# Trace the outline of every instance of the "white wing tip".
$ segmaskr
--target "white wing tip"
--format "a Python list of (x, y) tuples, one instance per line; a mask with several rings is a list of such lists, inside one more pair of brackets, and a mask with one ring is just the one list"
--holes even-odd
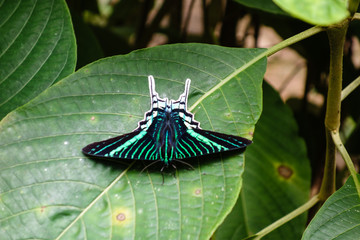
[(152, 98), (152, 95), (156, 94), (155, 87), (155, 81), (153, 76), (151, 75), (149, 75), (148, 78), (149, 88), (151, 96)]

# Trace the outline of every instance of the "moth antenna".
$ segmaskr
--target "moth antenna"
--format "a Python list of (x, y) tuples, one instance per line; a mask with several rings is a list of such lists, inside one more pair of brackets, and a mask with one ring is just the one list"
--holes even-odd
[(160, 171), (162, 176), (162, 185), (164, 185), (164, 175), (163, 171), (166, 165), (164, 165), (161, 169)]
[(184, 161), (177, 159), (172, 160), (178, 162), (179, 162), (190, 167), (193, 171), (194, 170), (196, 169), (190, 164)]
[(171, 166), (176, 170), (174, 171), (173, 172), (173, 177), (176, 178), (176, 173), (177, 169), (175, 165), (172, 163)]
[(164, 175), (162, 171), (161, 170), (162, 180), (162, 185), (164, 185)]
[(154, 162), (153, 162), (146, 166), (144, 166), (146, 167), (142, 169), (140, 173), (140, 174), (148, 168), (153, 165), (161, 161), (162, 160), (158, 160)]

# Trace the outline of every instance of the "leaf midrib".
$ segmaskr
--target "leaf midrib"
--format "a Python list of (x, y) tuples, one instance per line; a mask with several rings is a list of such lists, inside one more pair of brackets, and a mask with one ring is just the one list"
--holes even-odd
[(134, 164), (135, 162), (134, 160), (128, 167), (105, 188), (89, 205), (72, 221), (55, 239), (55, 240), (59, 240), (77, 221), (82, 218), (87, 211), (90, 210), (93, 205), (101, 198), (118, 182), (127, 172)]

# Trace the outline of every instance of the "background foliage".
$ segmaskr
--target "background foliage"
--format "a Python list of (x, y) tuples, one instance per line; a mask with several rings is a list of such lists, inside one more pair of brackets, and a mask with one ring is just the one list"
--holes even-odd
[[(113, 1), (43, 0), (0, 0), (0, 131), (0, 239), (134, 239), (229, 239), (245, 238), (254, 234), (306, 202), (312, 193), (318, 192), (322, 175), (325, 152), (324, 118), (329, 68), (329, 49), (327, 35), (322, 33), (290, 46), (305, 60), (307, 72), (303, 97), (288, 99), (285, 105), (276, 91), (262, 80), (266, 69), (265, 49), (258, 48), (262, 26), (271, 27), (283, 40), (309, 28), (311, 24), (330, 25), (343, 20), (354, 12), (354, 1), (331, 0), (296, 1), (286, 0), (267, 1), (225, 0), (196, 1), (118, 0)], [(181, 167), (173, 177), (171, 172), (165, 174), (165, 185), (161, 184), (161, 175), (155, 171), (138, 174), (144, 164), (136, 162), (105, 162), (87, 158), (80, 153), (81, 148), (91, 142), (132, 131), (149, 107), (147, 78), (150, 74), (154, 75), (159, 96), (176, 99), (183, 90), (186, 77), (192, 79), (189, 107), (203, 128), (253, 138), (254, 143), (243, 154), (216, 156), (193, 162), (194, 172)], [(318, 239), (343, 236), (351, 238), (358, 235), (358, 225), (360, 221), (356, 191), (350, 178), (342, 188), (349, 171), (339, 164), (337, 182), (340, 189), (324, 205), (315, 217), (313, 212), (303, 214), (267, 235), (264, 239), (310, 239), (314, 236)], [(342, 102), (341, 121), (341, 135), (357, 167), (359, 156), (359, 89)], [(348, 28), (344, 56), (344, 87), (359, 75), (359, 65), (356, 57), (359, 38), (358, 24), (355, 20)], [(324, 103), (316, 104), (310, 98), (313, 92), (325, 99)], [(347, 222), (340, 228), (332, 227), (339, 221)], [(185, 43), (148, 48), (154, 45)], [(312, 222), (305, 231), (307, 222), (313, 218)], [(337, 216), (329, 216), (329, 212), (336, 212)]]

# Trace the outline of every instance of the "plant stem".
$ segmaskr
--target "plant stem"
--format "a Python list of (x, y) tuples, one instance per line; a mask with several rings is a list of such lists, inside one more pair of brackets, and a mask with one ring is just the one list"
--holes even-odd
[(360, 199), (360, 184), (358, 179), (356, 175), (357, 175), (357, 173), (354, 166), (352, 161), (347, 151), (342, 142), (338, 131), (332, 131), (331, 135), (334, 142), (336, 146), (343, 158), (350, 172), (355, 184), (359, 197)]
[(319, 194), (320, 199), (324, 202), (329, 196), (335, 192), (335, 181), (336, 171), (335, 158), (336, 148), (331, 136), (331, 131), (328, 129), (326, 129), (326, 151), (325, 162), (324, 173), (322, 181), (322, 183)]
[(260, 239), (267, 234), (279, 227), (298, 216), (303, 213), (305, 212), (312, 207), (317, 203), (318, 203), (320, 199), (319, 199), (318, 195), (316, 195), (313, 197), (307, 202), (298, 208), (281, 218), (265, 228), (255, 234), (256, 237), (250, 239)]
[(354, 90), (360, 85), (360, 76), (353, 81), (347, 86), (346, 87), (346, 88), (342, 90), (341, 95), (341, 101), (342, 101)]
[(331, 135), (332, 131), (338, 131), (340, 124), (341, 93), (342, 87), (343, 50), (347, 30), (349, 22), (347, 20), (340, 24), (327, 29), (330, 47), (330, 61), (329, 82), (327, 100), (325, 120), (326, 136), (326, 155), (324, 173), (322, 184), (320, 189), (319, 198), (324, 202), (335, 190), (335, 158), (336, 148)]

